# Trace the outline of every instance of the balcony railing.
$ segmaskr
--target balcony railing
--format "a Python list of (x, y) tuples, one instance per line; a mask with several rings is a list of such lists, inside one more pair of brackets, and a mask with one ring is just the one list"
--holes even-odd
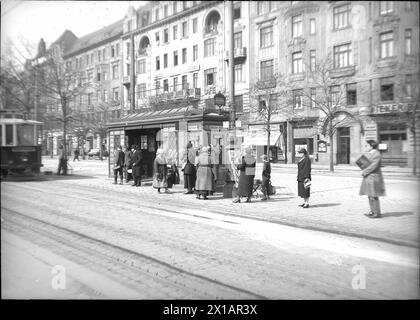
[(261, 89), (274, 88), (277, 86), (277, 80), (274, 78), (268, 78), (270, 79), (258, 80), (256, 83), (256, 87), (261, 90)]
[[(247, 55), (247, 52), (246, 47), (242, 47), (238, 48), (235, 48), (234, 51), (234, 61), (235, 63), (240, 62), (246, 59)], [(228, 50), (226, 51), (225, 52), (225, 60), (229, 60), (229, 50)]]
[(149, 101), (151, 104), (162, 103), (160, 102), (179, 100), (187, 99), (191, 99), (195, 100), (200, 99), (201, 93), (201, 89), (199, 88), (192, 88), (190, 89), (182, 89), (175, 91), (164, 91), (161, 89), (154, 95), (149, 96)]

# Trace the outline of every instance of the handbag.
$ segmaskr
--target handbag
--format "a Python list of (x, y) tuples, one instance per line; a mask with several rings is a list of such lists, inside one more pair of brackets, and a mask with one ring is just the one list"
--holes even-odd
[(272, 195), (276, 194), (276, 189), (273, 185), (272, 187), (271, 181), (270, 179), (267, 185), (267, 191), (268, 195)]
[(307, 177), (304, 181), (304, 187), (305, 189), (309, 189), (311, 186), (311, 180), (308, 178)]

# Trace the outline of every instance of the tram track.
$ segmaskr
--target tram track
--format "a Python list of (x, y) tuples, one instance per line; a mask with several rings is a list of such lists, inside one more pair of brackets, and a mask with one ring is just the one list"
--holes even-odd
[[(8, 230), (30, 239), (43, 245), (49, 244), (50, 248), (52, 243), (58, 251), (84, 265), (88, 264), (93, 269), (104, 272), (133, 289), (155, 292), (158, 296), (150, 296), (145, 299), (225, 299), (229, 298), (242, 299), (268, 299), (263, 296), (201, 275), (195, 274), (152, 257), (70, 229), (13, 210), (2, 208), (2, 216), (4, 221), (1, 226)], [(159, 288), (167, 288), (166, 292), (156, 293)]]

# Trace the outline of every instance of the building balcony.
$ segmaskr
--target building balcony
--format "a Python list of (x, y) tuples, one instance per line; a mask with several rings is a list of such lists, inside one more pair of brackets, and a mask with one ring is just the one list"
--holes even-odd
[(271, 88), (275, 88), (277, 85), (277, 80), (274, 78), (268, 78), (270, 79), (258, 80), (256, 83), (256, 85), (257, 89), (261, 90)]
[(131, 81), (130, 76), (124, 76), (122, 80), (123, 85), (131, 84), (130, 83), (130, 79)]
[[(234, 51), (234, 63), (237, 64), (241, 63), (245, 60), (247, 56), (247, 52), (246, 47), (243, 47), (239, 48), (235, 48)], [(225, 53), (225, 61), (228, 61), (229, 59), (229, 50), (226, 50)]]
[(189, 89), (185, 89), (174, 91), (169, 91), (159, 92), (155, 95), (149, 96), (149, 103), (154, 104), (165, 102), (173, 102), (185, 100), (187, 99), (192, 100), (199, 100), (201, 96), (201, 89), (199, 88), (193, 88)]

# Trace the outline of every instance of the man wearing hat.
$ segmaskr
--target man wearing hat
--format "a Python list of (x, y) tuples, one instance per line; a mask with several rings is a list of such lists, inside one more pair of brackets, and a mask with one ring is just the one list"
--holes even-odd
[(310, 187), (308, 185), (311, 180), (311, 161), (305, 148), (302, 148), (298, 151), (303, 155), (298, 164), (298, 173), (297, 177), (298, 185), (298, 196), (304, 199), (304, 203), (298, 206), (305, 208), (309, 208)]
[(261, 200), (264, 201), (269, 199), (269, 195), (268, 188), (270, 182), (271, 174), (271, 167), (269, 159), (267, 155), (262, 155), (261, 158), (263, 161), (262, 180), (262, 185), (261, 185), (264, 196)]

